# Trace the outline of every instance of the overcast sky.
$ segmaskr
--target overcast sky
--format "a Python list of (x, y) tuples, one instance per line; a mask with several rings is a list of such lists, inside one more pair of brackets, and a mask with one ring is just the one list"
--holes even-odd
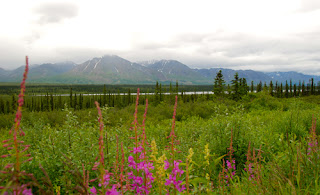
[(76, 0), (72, 1), (22, 0), (1, 1), (0, 10), (0, 67), (7, 69), (13, 69), (24, 64), (24, 56), (29, 55), (31, 64), (52, 63), (66, 60), (81, 63), (91, 58), (109, 54), (117, 55), (131, 61), (139, 61), (157, 59), (175, 59), (191, 67), (203, 68), (216, 67), (239, 69), (250, 69), (264, 71), (297, 71), (309, 74), (320, 75), (320, 0), (156, 0)]

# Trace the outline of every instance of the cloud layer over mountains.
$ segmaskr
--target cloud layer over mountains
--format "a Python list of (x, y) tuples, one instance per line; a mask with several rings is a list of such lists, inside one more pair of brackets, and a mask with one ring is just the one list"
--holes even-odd
[(87, 59), (103, 55), (107, 53), (121, 56), (132, 61), (170, 59), (176, 59), (191, 67), (206, 68), (217, 67), (237, 69), (249, 69), (261, 71), (298, 71), (303, 73), (320, 75), (320, 4), (318, 0), (247, 0), (239, 1), (235, 0), (219, 1), (206, 0), (200, 1), (174, 1), (166, 0), (154, 2), (146, 0), (131, 1), (127, 0), (113, 1), (72, 1), (35, 0), (27, 1), (12, 0), (7, 2), (0, 7), (0, 20), (2, 27), (0, 34), (0, 67), (9, 69), (13, 69), (23, 64), (25, 55), (29, 55), (31, 63), (39, 64), (48, 62), (52, 63), (69, 60), (80, 64)]

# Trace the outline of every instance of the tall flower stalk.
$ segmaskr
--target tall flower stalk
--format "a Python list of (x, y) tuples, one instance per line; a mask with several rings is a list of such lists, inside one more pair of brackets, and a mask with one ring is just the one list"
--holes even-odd
[[(28, 55), (26, 58), (26, 64), (24, 72), (22, 81), (20, 87), (20, 92), (18, 102), (18, 106), (13, 127), (9, 132), (10, 135), (12, 135), (12, 138), (3, 141), (4, 145), (2, 146), (9, 150), (7, 154), (0, 156), (4, 158), (12, 156), (15, 160), (14, 159), (14, 163), (10, 163), (5, 166), (3, 171), (0, 172), (7, 175), (12, 182), (12, 186), (10, 187), (13, 191), (14, 194), (32, 194), (31, 189), (27, 189), (28, 184), (21, 184), (20, 179), (24, 176), (33, 176), (29, 174), (28, 175), (25, 171), (21, 171), (21, 164), (32, 160), (31, 154), (25, 154), (25, 153), (31, 145), (24, 145), (24, 141), (20, 140), (19, 137), (23, 137), (25, 134), (20, 128), (21, 121), (22, 117), (22, 107), (24, 104), (24, 98), (26, 86), (25, 85), (29, 69)], [(24, 158), (27, 157), (27, 160), (21, 162), (22, 158)], [(0, 187), (0, 189), (4, 189), (6, 187)]]
[(227, 153), (228, 158), (227, 160), (223, 159), (223, 165), (222, 170), (219, 174), (219, 183), (221, 189), (221, 185), (224, 193), (225, 189), (225, 185), (228, 186), (230, 186), (236, 173), (235, 159), (233, 157), (233, 151), (234, 153), (233, 144), (233, 131), (231, 128), (231, 134), (230, 145), (228, 149), (228, 155)]
[[(128, 157), (129, 166), (133, 170), (127, 174), (130, 176), (128, 178), (132, 180), (131, 188), (135, 191), (135, 194), (149, 194), (152, 187), (152, 183), (154, 182), (154, 178), (152, 175), (151, 170), (154, 169), (153, 164), (148, 161), (146, 153), (147, 142), (146, 140), (145, 125), (146, 117), (148, 106), (148, 100), (146, 100), (146, 105), (142, 123), (141, 127), (138, 124), (138, 119), (137, 121), (139, 98), (139, 88), (137, 94), (135, 111), (134, 116), (134, 120), (132, 129), (134, 132), (135, 137), (131, 138), (135, 140), (133, 149), (131, 152), (135, 155), (135, 159), (132, 155)], [(138, 130), (142, 131), (140, 135)]]
[(247, 173), (248, 185), (261, 185), (261, 147), (261, 145), (258, 153), (257, 156), (254, 147), (251, 156), (251, 144), (249, 141), (248, 151), (246, 157), (247, 155), (247, 161), (244, 169)]
[[(98, 102), (96, 100), (95, 104), (97, 108), (99, 117), (98, 119), (99, 125), (99, 154), (100, 158), (98, 162), (96, 162), (93, 168), (93, 170), (95, 170), (99, 169), (100, 174), (99, 175), (99, 187), (101, 187), (100, 194), (118, 194), (116, 185), (113, 185), (111, 189), (107, 189), (107, 187), (109, 184), (111, 178), (110, 177), (112, 174), (105, 170), (105, 161), (103, 149), (104, 149), (103, 137), (104, 133), (103, 130), (104, 126), (103, 121), (101, 110)], [(97, 194), (100, 192), (94, 187), (93, 186), (90, 190), (93, 195)]]
[[(175, 157), (175, 153), (178, 149), (174, 146), (180, 143), (179, 142), (176, 138), (175, 131), (175, 126), (176, 114), (178, 98), (179, 97), (175, 96), (175, 102), (173, 115), (172, 119), (172, 123), (170, 135), (167, 138), (171, 140), (169, 143), (169, 147), (171, 158), (171, 164), (167, 161), (165, 161), (165, 170), (171, 170), (171, 172), (169, 176), (169, 179), (166, 179), (166, 181), (165, 185), (170, 187), (172, 186), (174, 190), (174, 194), (178, 193), (177, 192), (177, 191), (182, 192), (185, 190), (185, 185), (182, 185), (182, 180), (178, 180), (182, 175), (185, 172), (179, 168), (179, 164), (181, 163), (181, 160), (176, 160)], [(170, 190), (171, 189), (168, 189), (168, 194)]]

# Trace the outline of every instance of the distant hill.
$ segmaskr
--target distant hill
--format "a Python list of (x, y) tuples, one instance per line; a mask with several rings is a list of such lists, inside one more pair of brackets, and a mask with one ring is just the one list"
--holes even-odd
[(255, 71), (251, 70), (237, 70), (218, 68), (213, 68), (209, 69), (194, 69), (203, 76), (209, 79), (214, 80), (218, 71), (221, 70), (224, 77), (224, 80), (228, 83), (230, 83), (234, 78), (235, 73), (238, 72), (240, 78), (246, 78), (247, 82), (250, 83), (252, 82), (250, 81), (254, 81), (254, 83), (257, 83), (261, 81), (270, 81), (271, 79), (271, 77), (262, 72)]
[[(53, 76), (62, 74), (69, 71), (76, 66), (76, 64), (72, 62), (62, 62), (60, 63), (50, 64), (49, 62), (48, 64), (34, 65), (30, 66), (28, 76), (28, 81), (31, 82), (40, 82), (51, 81), (47, 79)], [(22, 66), (12, 71), (7, 71), (3, 74), (5, 79), (0, 79), (1, 82), (16, 82), (21, 81), (24, 70), (25, 68), (26, 67)], [(1, 71), (0, 69), (0, 73), (1, 75)]]
[(55, 81), (60, 81), (76, 83), (97, 83), (120, 84), (130, 84), (147, 83), (151, 83), (155, 81), (158, 77), (162, 77), (158, 73), (139, 64), (131, 62), (117, 56), (112, 55), (106, 55), (100, 58), (94, 58), (83, 63), (78, 65), (71, 70), (59, 76), (55, 77)]
[[(238, 72), (239, 76), (247, 79), (248, 85), (252, 81), (256, 84), (261, 81), (269, 83), (272, 79), (273, 83), (277, 81), (284, 83), (291, 80), (294, 83), (299, 83), (299, 81), (305, 81), (307, 84), (311, 78), (314, 78), (315, 83), (320, 82), (320, 76), (305, 75), (297, 72), (271, 72), (267, 73), (250, 70), (236, 70), (219, 68), (201, 69), (193, 69), (178, 61), (174, 60), (160, 60), (144, 61), (135, 63), (114, 55), (107, 55), (100, 57), (96, 57), (78, 65), (72, 62), (65, 62), (52, 64), (48, 63), (39, 65), (31, 65), (28, 77), (28, 82), (39, 83), (57, 83), (90, 84), (153, 84), (158, 81), (164, 84), (179, 82), (179, 84), (191, 85), (202, 84), (213, 84), (214, 80), (218, 71), (221, 70), (225, 80), (228, 84), (233, 80), (235, 72)], [(23, 65), (20, 67), (11, 71), (0, 68), (0, 82), (17, 82), (21, 81), (22, 76), (24, 69)]]
[(4, 82), (8, 80), (7, 75), (8, 75), (8, 71), (7, 71), (2, 68), (0, 68), (0, 82)]
[(277, 81), (281, 83), (285, 83), (287, 79), (288, 83), (291, 79), (293, 83), (299, 83), (299, 81), (304, 81), (307, 83), (309, 83), (309, 80), (312, 78), (314, 78), (316, 82), (319, 82), (320, 80), (320, 76), (315, 76), (305, 75), (301, 73), (293, 72), (295, 71), (292, 71), (288, 72), (274, 72), (266, 73), (266, 75), (270, 76), (273, 81)]
[(164, 75), (164, 80), (162, 78), (162, 81), (169, 81), (174, 82), (177, 80), (181, 83), (188, 84), (210, 84), (211, 81), (201, 75), (201, 74), (178, 61), (174, 60), (161, 60), (159, 61), (154, 61), (150, 63), (143, 63), (145, 66), (161, 73)]

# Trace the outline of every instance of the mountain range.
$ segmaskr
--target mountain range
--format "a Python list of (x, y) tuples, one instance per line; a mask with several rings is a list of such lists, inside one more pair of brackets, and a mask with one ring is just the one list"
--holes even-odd
[[(28, 82), (35, 83), (58, 83), (81, 84), (153, 84), (158, 81), (164, 84), (177, 81), (181, 84), (188, 85), (200, 85), (213, 84), (214, 80), (218, 71), (221, 70), (225, 81), (229, 84), (237, 71), (240, 78), (246, 78), (248, 85), (252, 80), (256, 84), (261, 81), (269, 83), (272, 79), (273, 83), (277, 81), (284, 83), (291, 80), (294, 83), (301, 81), (308, 83), (312, 77), (316, 83), (320, 81), (320, 76), (305, 75), (294, 71), (286, 72), (270, 72), (266, 73), (252, 70), (236, 70), (219, 68), (201, 69), (193, 69), (178, 61), (174, 60), (159, 60), (135, 62), (131, 62), (118, 56), (112, 55), (105, 55), (105, 56), (93, 58), (81, 64), (77, 64), (73, 62), (65, 62), (52, 64), (50, 63), (30, 66), (28, 77)], [(7, 70), (0, 68), (0, 82), (17, 82), (21, 81), (22, 76), (24, 69), (23, 65), (15, 70)]]

